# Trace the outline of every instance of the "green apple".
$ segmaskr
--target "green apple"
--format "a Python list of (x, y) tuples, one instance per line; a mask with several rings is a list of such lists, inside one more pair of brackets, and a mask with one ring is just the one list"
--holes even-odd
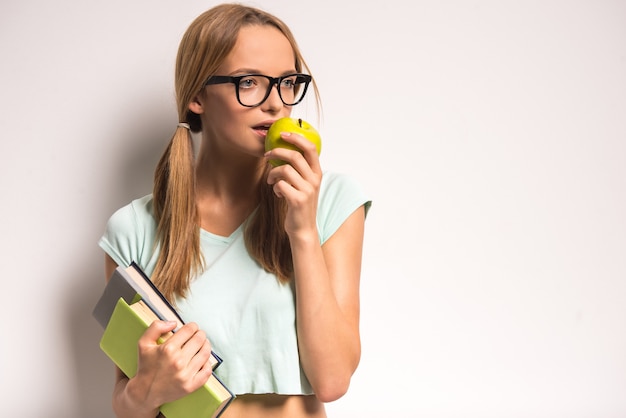
[[(277, 120), (270, 126), (267, 132), (265, 140), (265, 150), (268, 151), (278, 147), (299, 151), (302, 151), (295, 146), (283, 140), (280, 136), (281, 132), (290, 132), (298, 134), (302, 136), (314, 144), (316, 147), (318, 155), (321, 153), (321, 137), (317, 130), (309, 123), (299, 118), (284, 117)], [(285, 164), (283, 160), (271, 159), (270, 162), (273, 166), (277, 166)]]

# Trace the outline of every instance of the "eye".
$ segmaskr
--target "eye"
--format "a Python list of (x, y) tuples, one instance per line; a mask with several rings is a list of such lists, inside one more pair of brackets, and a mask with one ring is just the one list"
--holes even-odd
[(292, 89), (295, 87), (296, 83), (296, 77), (294, 76), (290, 76), (290, 77), (282, 79), (281, 84), (281, 88), (285, 88)]
[(244, 77), (240, 80), (238, 85), (240, 89), (246, 89), (255, 88), (258, 84), (258, 82), (256, 78), (251, 76), (247, 76), (245, 77)]

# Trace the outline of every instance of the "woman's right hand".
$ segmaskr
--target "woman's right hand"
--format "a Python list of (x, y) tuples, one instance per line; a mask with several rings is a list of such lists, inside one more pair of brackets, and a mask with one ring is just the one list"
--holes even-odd
[[(161, 336), (176, 328), (175, 322), (154, 321), (143, 334), (138, 343), (138, 366), (136, 375), (130, 379), (118, 368), (116, 368), (116, 382), (113, 394), (113, 408), (118, 418), (140, 418), (145, 417), (154, 418), (162, 404), (176, 400), (194, 391), (206, 383), (212, 372), (210, 360), (211, 354), (211, 346), (205, 335), (194, 322), (186, 324), (159, 345), (158, 341)], [(105, 276), (107, 280), (119, 265), (105, 252)]]
[(158, 341), (161, 336), (173, 330), (177, 324), (169, 321), (154, 321), (141, 337), (138, 343), (138, 367), (136, 375), (127, 382), (126, 388), (127, 394), (143, 407), (152, 410), (158, 408), (163, 404), (180, 398), (194, 391), (206, 383), (212, 372), (210, 361), (211, 351), (211, 346), (204, 332), (200, 330), (195, 322), (186, 324), (159, 345)]

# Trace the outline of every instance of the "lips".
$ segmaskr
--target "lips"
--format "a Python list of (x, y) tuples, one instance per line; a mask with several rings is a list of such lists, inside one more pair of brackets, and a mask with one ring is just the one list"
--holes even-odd
[(256, 131), (265, 136), (273, 121), (265, 121), (261, 123), (253, 126), (252, 128)]

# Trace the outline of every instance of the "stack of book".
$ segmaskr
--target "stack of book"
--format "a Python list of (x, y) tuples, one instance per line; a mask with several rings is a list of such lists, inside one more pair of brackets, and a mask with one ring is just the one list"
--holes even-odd
[[(137, 373), (138, 340), (153, 321), (158, 319), (177, 322), (174, 332), (184, 325), (184, 321), (172, 306), (137, 264), (133, 263), (127, 268), (119, 267), (114, 271), (93, 311), (93, 316), (105, 330), (99, 344), (102, 350), (128, 377), (132, 377)], [(186, 418), (191, 416), (202, 418), (218, 418), (235, 397), (214, 372), (205, 385), (181, 399), (162, 405), (159, 410), (167, 418)], [(212, 352), (210, 361), (214, 371), (223, 361), (216, 353)], [(172, 333), (161, 336), (160, 343), (166, 340)]]

